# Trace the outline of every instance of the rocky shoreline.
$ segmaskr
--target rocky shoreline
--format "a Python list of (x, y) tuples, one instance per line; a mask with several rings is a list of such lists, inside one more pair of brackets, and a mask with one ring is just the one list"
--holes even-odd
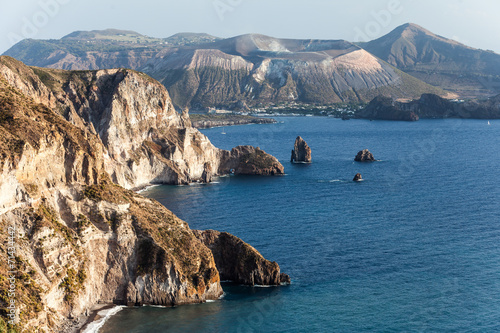
[(277, 122), (274, 119), (240, 115), (227, 115), (195, 114), (191, 114), (190, 117), (193, 127), (199, 129), (204, 129), (216, 127), (233, 126), (237, 125), (260, 124), (272, 124)]
[[(0, 181), (2, 188), (0, 198), (1, 230), (15, 229), (21, 237), (17, 238), (16, 268), (25, 283), (17, 284), (16, 296), (19, 313), (17, 330), (64, 332), (78, 331), (85, 323), (98, 320), (104, 304), (169, 306), (217, 300), (223, 293), (220, 276), (212, 251), (199, 239), (187, 224), (158, 202), (144, 197), (132, 191), (148, 184), (167, 184), (176, 185), (211, 181), (212, 177), (228, 174), (281, 175), (285, 170), (277, 159), (256, 147), (241, 145), (229, 151), (214, 147), (209, 139), (192, 126), (187, 111), (180, 114), (175, 110), (168, 93), (160, 83), (138, 72), (122, 69), (71, 72), (29, 67), (9, 57), (0, 57)], [(221, 239), (221, 246), (234, 252), (236, 266), (245, 267), (238, 259), (256, 262), (255, 271), (262, 272), (263, 282), (282, 275), (277, 264), (267, 261), (256, 250), (237, 257), (238, 246), (252, 248), (234, 236)], [(242, 270), (241, 275), (249, 283), (253, 278), (253, 270)], [(5, 261), (0, 263), (0, 276), (5, 276), (10, 269)], [(0, 242), (7, 243), (9, 234), (0, 232)], [(1, 289), (7, 290), (8, 282), (6, 278), (0, 282)]]
[(105, 311), (110, 311), (118, 306), (111, 304), (98, 304), (91, 309), (87, 311), (87, 313), (82, 314), (72, 320), (66, 322), (58, 328), (59, 333), (76, 333), (83, 332), (85, 333), (90, 326), (97, 323), (102, 319), (105, 319), (99, 314)]

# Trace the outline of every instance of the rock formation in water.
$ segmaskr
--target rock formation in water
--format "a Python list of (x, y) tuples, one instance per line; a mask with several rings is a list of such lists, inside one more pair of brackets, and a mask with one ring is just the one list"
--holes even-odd
[(358, 182), (358, 181), (362, 181), (363, 179), (362, 180), (362, 175), (359, 173), (357, 173), (353, 179), (353, 181)]
[(368, 149), (363, 149), (365, 150), (359, 151), (354, 160), (358, 162), (371, 162), (376, 161), (376, 160), (373, 155)]
[(222, 173), (229, 173), (233, 171), (235, 175), (263, 175), (267, 176), (282, 175), (284, 174), (284, 167), (276, 158), (266, 153), (258, 147), (256, 148), (252, 146), (239, 146), (232, 149), (231, 152), (225, 152), (221, 160), (220, 169)]
[[(15, 230), (16, 252), (12, 254), (17, 281), (16, 299), (19, 331), (24, 329), (67, 332), (66, 323), (99, 303), (172, 305), (217, 299), (222, 293), (219, 274), (211, 251), (197, 239), (187, 224), (157, 202), (143, 197), (126, 189), (153, 182), (161, 182), (174, 184), (198, 180), (209, 181), (212, 176), (221, 172), (221, 164), (244, 168), (245, 161), (240, 155), (215, 148), (206, 137), (193, 128), (173, 108), (167, 92), (160, 84), (143, 74), (128, 70), (77, 72), (31, 68), (9, 57), (0, 57), (0, 231), (0, 243), (9, 244), (8, 230)], [(276, 160), (258, 149), (249, 147), (245, 150), (256, 155), (249, 172), (268, 173), (267, 160)], [(5, 319), (7, 298), (0, 298), (0, 326)], [(0, 275), (5, 276), (12, 268), (5, 259), (0, 264)], [(4, 278), (0, 283), (1, 290), (8, 290), (8, 281)]]
[(301, 162), (310, 163), (311, 161), (311, 150), (310, 148), (302, 137), (298, 136), (295, 141), (294, 148), (292, 151), (291, 158), (291, 162)]
[(281, 273), (279, 265), (275, 262), (271, 262), (267, 260), (254, 248), (240, 239), (227, 233), (210, 230), (205, 231), (193, 231), (196, 237), (201, 241), (212, 251), (218, 271), (222, 280), (229, 280), (233, 282), (248, 285), (279, 285), (283, 283), (290, 283), (290, 279), (288, 275)]

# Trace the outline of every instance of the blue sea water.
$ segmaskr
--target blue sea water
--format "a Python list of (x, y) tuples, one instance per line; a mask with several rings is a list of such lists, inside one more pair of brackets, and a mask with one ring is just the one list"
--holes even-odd
[[(490, 127), (484, 120), (422, 120), (418, 122), (389, 122), (307, 117), (283, 117), (278, 124), (230, 127), (225, 128), (226, 136), (217, 128), (203, 131), (217, 147), (228, 149), (240, 144), (255, 145), (279, 158), (286, 168), (286, 177), (258, 177), (236, 176), (218, 178), (214, 184), (183, 186), (162, 186), (153, 188), (143, 194), (158, 200), (195, 229), (213, 229), (230, 232), (256, 247), (266, 258), (278, 262), (282, 270), (291, 276), (292, 285), (272, 288), (246, 287), (224, 284), (225, 298), (212, 303), (165, 308), (148, 307), (125, 309), (109, 320), (100, 331), (105, 333), (142, 332), (500, 332), (500, 122), (492, 121)], [(301, 135), (312, 149), (313, 164), (289, 164), (290, 154), (296, 135)], [(367, 147), (379, 161), (365, 164), (352, 162), (356, 152)], [(364, 181), (356, 184), (352, 179), (357, 172), (363, 175)]]

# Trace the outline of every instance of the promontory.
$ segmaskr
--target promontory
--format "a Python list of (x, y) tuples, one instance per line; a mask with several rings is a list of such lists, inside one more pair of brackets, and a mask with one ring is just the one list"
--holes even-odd
[[(144, 74), (130, 70), (69, 71), (29, 67), (9, 57), (0, 57), (0, 224), (2, 245), (13, 241), (12, 251), (5, 246), (1, 248), (5, 260), (0, 260), (0, 276), (6, 277), (9, 271), (16, 271), (12, 284), (16, 290), (15, 306), (12, 311), (20, 322), (13, 327), (20, 331), (68, 332), (68, 324), (98, 304), (167, 305), (202, 302), (216, 299), (222, 295), (221, 274), (213, 257), (219, 255), (202, 242), (186, 223), (156, 201), (144, 197), (130, 190), (152, 183), (183, 184), (195, 181), (210, 181), (211, 177), (229, 172), (234, 167), (242, 173), (275, 174), (281, 172), (282, 166), (275, 158), (254, 147), (236, 148), (236, 152), (224, 151), (213, 146), (208, 138), (192, 127), (186, 114), (176, 112), (167, 91), (161, 84)], [(278, 264), (266, 261), (257, 251), (250, 251), (243, 257), (256, 263), (250, 270), (234, 270), (244, 283), (252, 284), (253, 271), (259, 272), (262, 282), (275, 283), (281, 274)], [(218, 237), (217, 244), (224, 248), (226, 255), (234, 255), (234, 264), (239, 266), (239, 249), (244, 243), (233, 236)], [(0, 299), (0, 326), (5, 327), (10, 300), (6, 293)], [(8, 290), (12, 283), (4, 277), (0, 282), (2, 290)], [(232, 270), (226, 264), (224, 270)]]

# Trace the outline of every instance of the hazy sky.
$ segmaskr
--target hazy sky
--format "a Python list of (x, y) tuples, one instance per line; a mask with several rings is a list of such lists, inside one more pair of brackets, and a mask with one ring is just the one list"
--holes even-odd
[(18, 38), (33, 38), (40, 39), (59, 38), (73, 31), (112, 28), (132, 30), (154, 37), (167, 37), (178, 32), (206, 32), (219, 37), (230, 37), (246, 33), (258, 33), (287, 38), (343, 39), (354, 41), (377, 38), (401, 24), (409, 22), (418, 24), (433, 32), (477, 48), (490, 49), (500, 53), (500, 2), (496, 0), (361, 0), (354, 1), (340, 0), (159, 0), (123, 0), (119, 1), (93, 0), (25, 0), (19, 1), (1, 0), (0, 25), (1, 30), (0, 53), (5, 52)]

